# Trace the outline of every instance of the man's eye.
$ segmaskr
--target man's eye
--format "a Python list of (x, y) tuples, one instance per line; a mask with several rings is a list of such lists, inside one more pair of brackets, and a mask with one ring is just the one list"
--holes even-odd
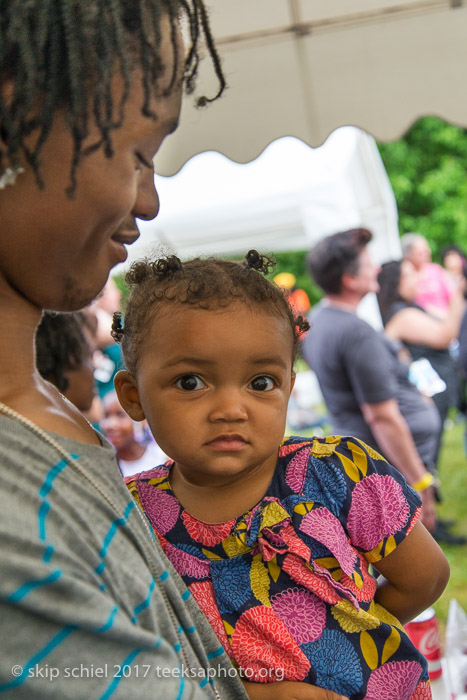
[(184, 375), (175, 382), (175, 386), (184, 390), (185, 391), (194, 391), (199, 390), (205, 387), (205, 385), (201, 378), (196, 375)]
[(140, 152), (136, 152), (137, 163), (139, 168), (141, 169), (143, 167), (151, 170), (155, 170), (154, 169), (153, 163), (147, 160)]
[(272, 378), (267, 376), (260, 376), (253, 379), (249, 386), (256, 391), (269, 391), (273, 389), (275, 384)]

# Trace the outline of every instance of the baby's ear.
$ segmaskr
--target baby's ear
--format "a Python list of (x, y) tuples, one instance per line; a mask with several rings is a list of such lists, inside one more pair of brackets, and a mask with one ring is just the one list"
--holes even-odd
[(120, 404), (129, 416), (135, 421), (141, 421), (145, 419), (145, 415), (142, 408), (139, 397), (139, 394), (134, 377), (126, 370), (119, 370), (114, 377), (114, 385)]

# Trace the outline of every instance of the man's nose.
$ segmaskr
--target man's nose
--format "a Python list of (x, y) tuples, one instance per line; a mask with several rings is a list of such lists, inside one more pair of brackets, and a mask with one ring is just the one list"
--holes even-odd
[(154, 172), (146, 167), (141, 174), (135, 202), (132, 211), (133, 216), (140, 219), (149, 221), (155, 218), (159, 211), (159, 199), (154, 179)]

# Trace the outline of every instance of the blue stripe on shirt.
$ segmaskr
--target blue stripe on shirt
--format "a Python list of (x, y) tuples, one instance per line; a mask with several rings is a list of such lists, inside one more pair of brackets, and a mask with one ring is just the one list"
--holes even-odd
[[(51, 508), (50, 504), (47, 500), (47, 497), (54, 486), (54, 482), (57, 476), (68, 466), (68, 462), (64, 459), (62, 459), (51, 468), (47, 474), (43, 484), (39, 490), (39, 497), (42, 502), (38, 511), (38, 525), (39, 537), (42, 542), (46, 543), (46, 518)], [(43, 557), (43, 561), (47, 563), (50, 562), (54, 552), (54, 547), (49, 543), (46, 547)], [(70, 455), (74, 460), (78, 457), (75, 455)]]
[(0, 685), (0, 693), (23, 684), (29, 677), (29, 671), (35, 667), (39, 663), (51, 652), (65, 640), (76, 628), (74, 625), (65, 627), (56, 635), (24, 665), (20, 675), (7, 683)]
[(41, 586), (48, 585), (57, 581), (63, 573), (59, 570), (56, 570), (44, 578), (29, 581), (23, 584), (6, 598), (7, 602), (15, 603), (27, 596), (31, 592)]
[(101, 561), (95, 569), (96, 573), (100, 575), (102, 574), (105, 568), (105, 559), (109, 547), (118, 529), (126, 524), (131, 510), (136, 507), (134, 502), (129, 502), (125, 510), (122, 518), (118, 518), (113, 521), (107, 533), (104, 538), (103, 544), (99, 552), (99, 556), (101, 557)]

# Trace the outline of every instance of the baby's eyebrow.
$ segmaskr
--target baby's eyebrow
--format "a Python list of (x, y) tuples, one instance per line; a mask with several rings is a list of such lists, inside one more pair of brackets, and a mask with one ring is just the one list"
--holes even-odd
[[(206, 366), (216, 364), (216, 359), (212, 360), (208, 358), (193, 356), (184, 356), (180, 355), (173, 358), (162, 365), (162, 369), (170, 368), (181, 364), (194, 365), (202, 365)], [(288, 368), (288, 366), (281, 356), (274, 357), (252, 358), (249, 361), (252, 365), (270, 367), (273, 365), (286, 369)]]
[(206, 358), (190, 356), (177, 356), (162, 365), (162, 369), (169, 368), (181, 364), (189, 364), (191, 365), (196, 364), (200, 364), (205, 365), (214, 364), (215, 361)]
[(281, 356), (275, 356), (273, 357), (255, 358), (251, 360), (251, 363), (255, 365), (277, 365), (287, 370), (288, 365)]

